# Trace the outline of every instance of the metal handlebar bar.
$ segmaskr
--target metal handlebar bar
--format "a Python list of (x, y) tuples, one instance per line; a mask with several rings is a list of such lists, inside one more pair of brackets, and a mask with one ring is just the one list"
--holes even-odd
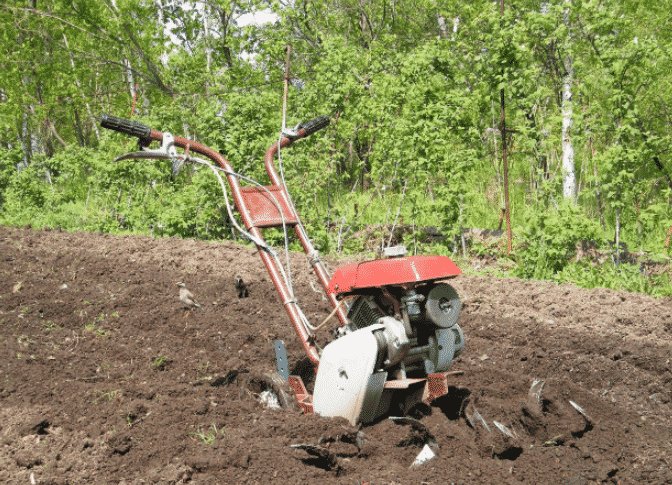
[[(154, 138), (152, 135), (153, 130), (149, 127), (140, 123), (107, 114), (102, 114), (100, 122), (102, 127), (108, 129), (124, 134), (144, 139)], [(325, 127), (329, 125), (329, 116), (323, 115), (302, 124), (301, 124), (296, 139), (309, 136)]]
[[(174, 146), (203, 155), (213, 161), (227, 173), (226, 177), (232, 192), (235, 204), (245, 225), (252, 235), (263, 240), (260, 229), (256, 227), (245, 207), (244, 197), (238, 180), (230, 164), (219, 152), (199, 143), (180, 137), (175, 136), (173, 142)], [(290, 292), (283, 281), (273, 258), (257, 244), (258, 251), (267, 269), (294, 326), (311, 361), (317, 366), (320, 359), (313, 340), (301, 322), (300, 311), (296, 302), (290, 298)], [(265, 163), (267, 171), (274, 185), (282, 185), (273, 165), (273, 157), (279, 148), (291, 145), (293, 141), (306, 137), (325, 127), (329, 124), (329, 116), (321, 116), (299, 126), (298, 133), (290, 138), (286, 136), (278, 143), (271, 146), (266, 152)], [(164, 134), (139, 123), (109, 115), (103, 114), (100, 119), (102, 127), (147, 141), (163, 142)], [(329, 277), (326, 269), (318, 258), (313, 264), (322, 285), (326, 292)], [(306, 235), (296, 227), (297, 235), (307, 251), (310, 245)], [(338, 310), (339, 318), (344, 325), (348, 321), (341, 306)], [(336, 308), (339, 302), (330, 294), (330, 302)]]

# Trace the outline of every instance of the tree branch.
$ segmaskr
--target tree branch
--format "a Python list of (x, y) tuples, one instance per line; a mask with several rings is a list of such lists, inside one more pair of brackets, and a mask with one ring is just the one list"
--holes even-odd
[[(71, 50), (76, 52), (81, 55), (78, 57), (81, 58), (99, 61), (105, 64), (113, 65), (118, 66), (126, 70), (130, 70), (133, 74), (138, 76), (143, 79), (144, 79), (150, 83), (154, 84), (156, 80), (151, 78), (144, 73), (132, 68), (121, 62), (113, 60), (92, 55), (87, 52), (72, 48)], [(164, 91), (171, 95), (179, 94), (171, 90)], [(160, 85), (158, 86), (163, 90), (165, 90)]]
[(170, 95), (176, 94), (169, 88), (164, 84), (154, 65), (146, 56), (142, 48), (137, 41), (135, 37), (132, 33), (128, 23), (124, 23), (123, 26), (134, 45), (138, 54), (142, 59), (154, 78), (155, 83), (163, 92)]
[(92, 33), (88, 31), (51, 13), (38, 10), (32, 8), (18, 7), (14, 7), (6, 5), (0, 5), (0, 8), (4, 8), (8, 10), (15, 10), (24, 11), (38, 15), (49, 17), (59, 21), (71, 27), (81, 31), (85, 33)]
[(47, 124), (49, 129), (55, 137), (64, 147), (68, 147), (68, 143), (65, 142), (59, 135), (53, 123), (50, 118), (47, 118)]

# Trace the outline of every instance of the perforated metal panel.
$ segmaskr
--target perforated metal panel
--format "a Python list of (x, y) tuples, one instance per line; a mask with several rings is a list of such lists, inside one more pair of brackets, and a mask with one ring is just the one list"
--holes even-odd
[(265, 190), (260, 187), (246, 187), (241, 189), (244, 204), (244, 208), (248, 213), (253, 223), (247, 228), (256, 227), (282, 227), (284, 218), (285, 225), (292, 226), (297, 224), (298, 222), (291, 210), (289, 200), (283, 188), (279, 186), (266, 186)]

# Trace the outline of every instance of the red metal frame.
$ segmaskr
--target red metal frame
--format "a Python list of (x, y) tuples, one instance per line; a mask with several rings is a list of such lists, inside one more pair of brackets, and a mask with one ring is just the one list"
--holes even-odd
[[(290, 145), (293, 141), (286, 137), (282, 139), (279, 148), (277, 143), (271, 146), (266, 152), (264, 160), (266, 170), (272, 183), (277, 186), (282, 186), (282, 182), (274, 166), (274, 158), (278, 150)], [(332, 306), (335, 308), (340, 304), (335, 295), (328, 293), (327, 289), (329, 285), (330, 276), (323, 263), (318, 259), (312, 259), (311, 264)], [(298, 214), (293, 211), (296, 218), (299, 223), (295, 226), (295, 231), (300, 241), (305, 252), (310, 255), (311, 246)], [(336, 314), (342, 325), (348, 324), (346, 311), (341, 305)], [(300, 130), (296, 139), (305, 137), (305, 130)]]
[(290, 387), (291, 387), (295, 394), (297, 399), (298, 405), (303, 414), (309, 414), (313, 413), (313, 404), (312, 397), (307, 390), (300, 376), (288, 376), (288, 383)]
[[(312, 266), (333, 307), (337, 307), (339, 302), (334, 294), (327, 292), (330, 276), (324, 265), (316, 254), (312, 254), (312, 247), (298, 215), (292, 205), (274, 165), (273, 159), (278, 150), (289, 146), (296, 140), (306, 137), (306, 129), (301, 129), (295, 138), (284, 137), (279, 143), (275, 143), (267, 150), (264, 160), (266, 169), (272, 184), (268, 189), (279, 196), (275, 197), (279, 204), (287, 226), (293, 226), (305, 252), (310, 256)], [(273, 202), (262, 200), (267, 197), (267, 193), (257, 188), (241, 187), (237, 177), (227, 174), (226, 178), (232, 192), (235, 205), (247, 230), (254, 236), (264, 241), (261, 228), (282, 226), (282, 220)], [(317, 368), (319, 361), (319, 354), (310, 335), (301, 322), (300, 312), (297, 302), (290, 298), (290, 293), (272, 256), (257, 245), (258, 252), (277, 290), (281, 300), (309, 358)], [(216, 151), (204, 145), (176, 136), (174, 140), (174, 146), (205, 156), (213, 161), (227, 172), (235, 172), (226, 158)], [(341, 306), (336, 313), (341, 324), (347, 324), (346, 310)], [(162, 143), (164, 133), (152, 129), (149, 138)]]

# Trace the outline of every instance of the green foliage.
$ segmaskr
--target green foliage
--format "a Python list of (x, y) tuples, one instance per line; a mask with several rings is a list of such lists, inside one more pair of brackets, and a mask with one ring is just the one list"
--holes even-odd
[(531, 214), (528, 225), (520, 230), (519, 245), (516, 251), (519, 265), (518, 275), (525, 278), (540, 279), (548, 279), (560, 272), (569, 264), (570, 260), (575, 253), (577, 245), (582, 241), (597, 242), (600, 246), (603, 233), (596, 222), (587, 218), (580, 208), (569, 204), (564, 204), (557, 210), (550, 209), (545, 213), (535, 213)]
[(0, 208), (4, 207), (7, 200), (7, 191), (17, 170), (17, 166), (21, 163), (23, 154), (21, 150), (17, 149), (13, 149), (9, 150), (0, 150)]
[(49, 210), (53, 198), (48, 185), (44, 180), (44, 171), (36, 164), (29, 167), (24, 168), (14, 173), (9, 182), (4, 196), (3, 213), (12, 215), (6, 223), (13, 224), (20, 224), (24, 218), (28, 218), (37, 211)]
[[(0, 38), (5, 49), (0, 78), (0, 223), (220, 239), (231, 235), (224, 198), (208, 169), (187, 167), (173, 180), (168, 161), (112, 161), (117, 155), (135, 149), (135, 141), (114, 133), (96, 133), (95, 118), (105, 111), (198, 141), (220, 151), (238, 172), (267, 184), (263, 163), (264, 151), (277, 140), (282, 122), (282, 82), (287, 45), (292, 46), (287, 126), (327, 113), (334, 120), (328, 128), (281, 152), (285, 179), (302, 218), (320, 251), (361, 252), (366, 226), (386, 227), (375, 236), (386, 242), (397, 211), (404, 226), (436, 226), (447, 238), (440, 250), (450, 254), (461, 227), (495, 228), (499, 224), (504, 192), (500, 94), (506, 106), (509, 186), (520, 276), (626, 281), (628, 269), (614, 274), (587, 268), (580, 272), (570, 260), (578, 240), (613, 238), (618, 213), (621, 240), (656, 254), (664, 253), (667, 231), (672, 225), (669, 189), (672, 87), (672, 37), (669, 33), (670, 10), (653, 3), (601, 1), (506, 4), (504, 16), (492, 2), (416, 1), (391, 4), (383, 0), (323, 2), (298, 0), (288, 7), (271, 5), (281, 20), (266, 25), (241, 27), (235, 21), (242, 12), (263, 7), (267, 2), (211, 2), (197, 11), (185, 3), (81, 0), (75, 3), (58, 0), (32, 10), (16, 0), (0, 4)], [(573, 124), (570, 134), (579, 184), (576, 208), (554, 205), (563, 199), (561, 160), (564, 76), (572, 66)], [(626, 286), (656, 293), (657, 279), (644, 286), (634, 275)], [(273, 244), (283, 244), (284, 236), (278, 231), (268, 233)], [(418, 230), (404, 236), (420, 250)], [(597, 216), (604, 216), (605, 231), (597, 227)], [(180, 40), (173, 44), (166, 27)]]
[(622, 264), (617, 267), (609, 263), (597, 266), (587, 263), (570, 263), (553, 278), (559, 282), (570, 282), (584, 288), (606, 288), (648, 294), (659, 298), (672, 296), (672, 283), (669, 273), (651, 276), (643, 275), (639, 266), (630, 264)]
[[(656, 254), (664, 254), (665, 250), (670, 251), (669, 247), (665, 248), (666, 233), (668, 228), (672, 227), (672, 211), (668, 203), (661, 201), (650, 205), (643, 210), (640, 215), (640, 220), (642, 223), (642, 232), (647, 235), (647, 243), (648, 249)], [(669, 191), (667, 197), (669, 201)]]

